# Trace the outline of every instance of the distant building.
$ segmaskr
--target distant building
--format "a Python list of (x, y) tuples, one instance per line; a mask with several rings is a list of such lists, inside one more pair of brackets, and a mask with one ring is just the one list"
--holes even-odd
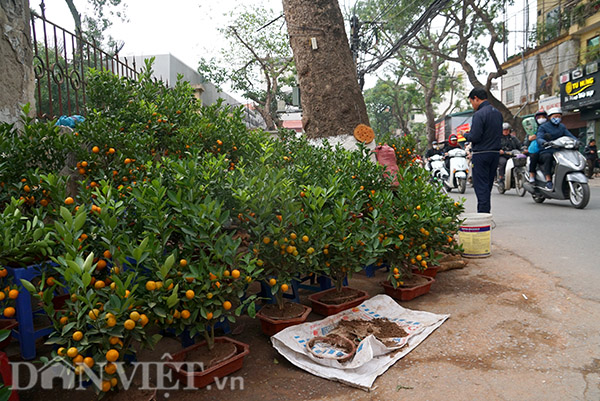
[(280, 115), (281, 121), (282, 119), (282, 124), (283, 128), (287, 128), (288, 129), (293, 130), (298, 133), (303, 133), (302, 112), (298, 111), (299, 112), (287, 112)]
[(459, 134), (463, 135), (471, 130), (470, 129), (474, 110), (469, 111), (453, 113), (442, 117), (436, 121), (435, 125), (436, 135), (436, 141), (440, 143), (447, 141), (450, 135), (455, 134)]
[(537, 48), (529, 49), (508, 59), (502, 66), (508, 73), (502, 77), (502, 101), (514, 114), (525, 115), (535, 113), (537, 110), (560, 106), (563, 110), (563, 121), (572, 134), (585, 136), (589, 139), (600, 136), (600, 115), (597, 111), (600, 105), (600, 74), (598, 70), (600, 58), (600, 13), (597, 9), (597, 2), (588, 0), (571, 0), (562, 1), (537, 0)]
[(198, 71), (190, 67), (169, 53), (160, 55), (136, 56), (133, 57), (138, 69), (145, 64), (144, 59), (156, 58), (153, 65), (153, 77), (164, 82), (170, 87), (174, 87), (177, 81), (178, 75), (182, 75), (184, 81), (189, 82), (194, 91), (195, 98), (201, 101), (203, 105), (211, 105), (216, 103), (219, 98), (223, 99), (224, 104), (232, 106), (244, 106), (246, 113), (245, 117), (246, 125), (250, 128), (266, 128), (264, 121), (258, 112), (250, 104), (243, 104), (228, 94), (220, 91), (212, 83), (207, 81)]

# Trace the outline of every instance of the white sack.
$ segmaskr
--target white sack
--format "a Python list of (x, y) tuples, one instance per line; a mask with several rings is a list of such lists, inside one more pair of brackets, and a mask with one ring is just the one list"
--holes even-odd
[[(271, 337), (271, 341), (278, 352), (293, 364), (317, 376), (337, 381), (366, 390), (370, 390), (376, 378), (383, 373), (398, 360), (410, 352), (447, 319), (451, 315), (439, 315), (427, 312), (409, 310), (402, 307), (393, 299), (386, 295), (380, 294), (366, 301), (357, 307), (346, 310), (322, 320), (289, 327)], [(396, 347), (387, 347), (372, 335), (367, 337), (358, 345), (356, 354), (353, 359), (345, 363), (341, 363), (333, 359), (318, 358), (306, 351), (306, 345), (311, 338), (326, 335), (335, 328), (340, 320), (371, 320), (377, 318), (383, 318), (396, 322), (401, 325), (409, 336), (394, 339)], [(332, 349), (328, 350), (323, 348), (319, 349), (322, 353), (334, 353), (340, 351)], [(397, 353), (389, 354), (399, 349)]]

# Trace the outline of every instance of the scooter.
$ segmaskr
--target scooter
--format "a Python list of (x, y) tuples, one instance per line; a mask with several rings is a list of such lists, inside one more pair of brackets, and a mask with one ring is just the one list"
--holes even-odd
[(527, 191), (525, 189), (523, 185), (528, 179), (528, 173), (526, 169), (527, 157), (518, 150), (512, 150), (510, 153), (511, 157), (507, 162), (505, 167), (504, 178), (503, 180), (498, 180), (498, 190), (500, 194), (504, 194), (508, 190), (514, 188), (520, 197), (524, 196)]
[(542, 171), (538, 169), (535, 176), (535, 183), (526, 182), (524, 185), (525, 189), (532, 194), (533, 200), (537, 203), (543, 203), (545, 199), (553, 199), (564, 200), (568, 199), (573, 206), (578, 209), (582, 209), (586, 207), (590, 198), (590, 190), (587, 177), (583, 174), (586, 163), (586, 159), (578, 150), (578, 141), (567, 136), (563, 136), (546, 143), (546, 147), (552, 147), (556, 149), (553, 155), (555, 163), (554, 171), (552, 177), (553, 189), (547, 189), (545, 177)]
[(460, 148), (456, 148), (448, 151), (447, 156), (449, 159), (449, 168), (450, 172), (444, 181), (444, 186), (449, 193), (453, 188), (458, 188), (461, 194), (465, 194), (468, 171), (468, 165), (466, 157), (466, 151)]
[(443, 182), (447, 179), (448, 175), (449, 175), (444, 162), (443, 156), (437, 154), (430, 157), (429, 162), (425, 165), (426, 170), (430, 172), (434, 181)]

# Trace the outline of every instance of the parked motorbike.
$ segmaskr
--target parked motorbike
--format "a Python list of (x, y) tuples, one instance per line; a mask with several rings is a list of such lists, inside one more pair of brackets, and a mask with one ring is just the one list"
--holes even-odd
[(468, 173), (468, 165), (466, 157), (467, 155), (466, 151), (460, 148), (456, 148), (448, 151), (447, 156), (449, 159), (449, 173), (443, 182), (445, 187), (448, 192), (457, 187), (462, 195), (465, 193)]
[(586, 207), (590, 198), (590, 191), (587, 177), (583, 174), (586, 163), (585, 157), (578, 150), (578, 141), (566, 136), (547, 142), (545, 146), (557, 149), (553, 155), (555, 163), (554, 171), (552, 177), (553, 189), (547, 189), (545, 176), (541, 170), (536, 170), (535, 183), (526, 182), (524, 185), (525, 189), (532, 194), (533, 200), (537, 203), (542, 203), (546, 199), (554, 199), (563, 200), (568, 199), (573, 206), (578, 209), (582, 209)]
[(449, 175), (445, 165), (443, 156), (439, 155), (434, 155), (429, 158), (429, 162), (425, 166), (426, 170), (430, 172), (433, 180), (443, 183)]
[(506, 191), (514, 188), (519, 196), (524, 196), (526, 192), (523, 184), (528, 181), (528, 170), (526, 169), (527, 157), (518, 150), (512, 150), (510, 153), (511, 157), (507, 162), (505, 167), (504, 178), (503, 180), (498, 180), (497, 188), (500, 194), (504, 194)]

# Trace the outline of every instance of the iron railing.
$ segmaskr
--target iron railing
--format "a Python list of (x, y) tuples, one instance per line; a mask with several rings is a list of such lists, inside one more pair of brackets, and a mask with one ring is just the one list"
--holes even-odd
[(123, 62), (117, 54), (112, 55), (102, 50), (97, 44), (86, 41), (81, 35), (77, 35), (49, 21), (43, 16), (38, 15), (32, 12), (31, 25), (33, 44), (33, 64), (36, 83), (36, 107), (38, 117), (52, 119), (62, 115), (85, 114), (86, 94), (86, 77), (89, 67), (98, 70), (108, 70), (119, 76), (137, 79), (139, 74), (134, 60), (131, 66), (125, 57)]

